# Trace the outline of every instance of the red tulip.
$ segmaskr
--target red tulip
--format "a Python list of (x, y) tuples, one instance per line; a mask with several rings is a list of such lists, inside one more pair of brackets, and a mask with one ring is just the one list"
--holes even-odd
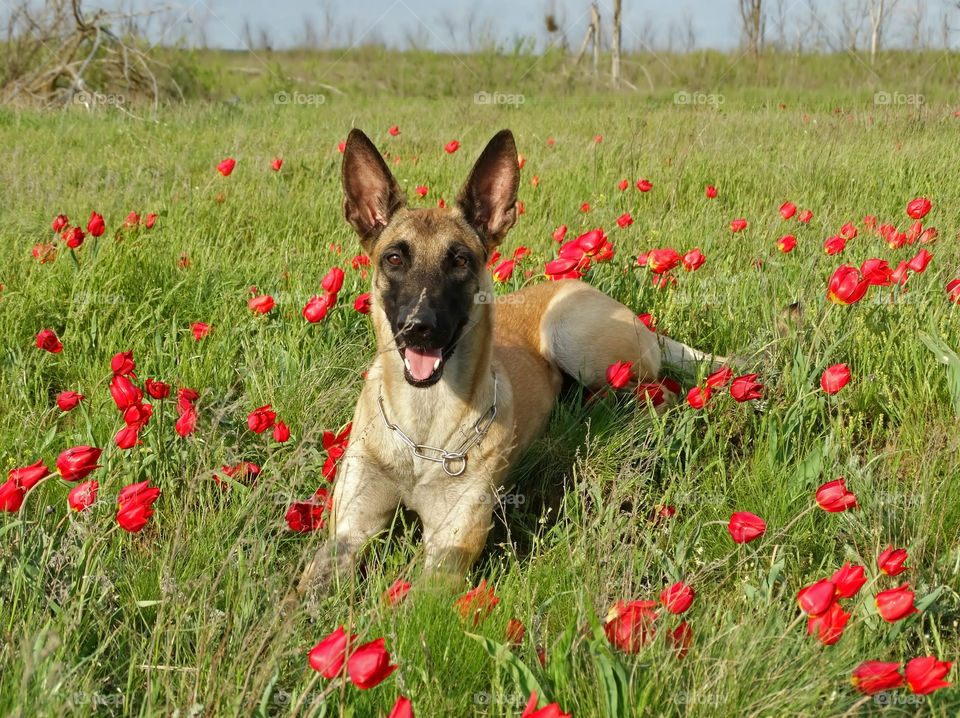
[(932, 227), (928, 227), (921, 232), (918, 238), (919, 243), (924, 244), (932, 242), (938, 237), (938, 232), (936, 228)]
[(603, 138), (602, 135), (599, 134), (594, 137), (594, 141), (597, 145), (598, 144), (602, 141)]
[(817, 615), (810, 615), (808, 619), (808, 635), (813, 635), (816, 630), (817, 639), (824, 645), (833, 645), (840, 639), (851, 614), (845, 613), (838, 602), (833, 602), (827, 610)]
[(841, 227), (840, 235), (846, 239), (851, 240), (858, 236), (858, 229), (850, 222), (848, 222)]
[(134, 404), (124, 410), (123, 416), (125, 424), (129, 427), (133, 427), (138, 429), (147, 425), (152, 415), (152, 404)]
[(322, 516), (324, 509), (323, 503), (312, 499), (304, 502), (296, 502), (291, 505), (286, 513), (285, 518), (289, 528), (296, 532), (305, 533), (313, 531), (323, 527), (325, 523)]
[(525, 163), (525, 159), (523, 155), (519, 153), (518, 152), (517, 159), (518, 169), (522, 169)]
[(894, 549), (892, 544), (878, 556), (877, 563), (879, 570), (884, 574), (890, 576), (897, 576), (910, 568), (904, 565), (908, 557), (906, 549)]
[(906, 210), (909, 217), (918, 220), (923, 218), (931, 209), (931, 202), (926, 198), (917, 198), (908, 202)]
[(131, 533), (137, 533), (146, 525), (153, 512), (151, 506), (160, 494), (160, 488), (148, 486), (148, 480), (126, 486), (118, 496), (118, 510), (116, 519), (121, 528)]
[(397, 669), (398, 665), (390, 665), (390, 655), (384, 648), (385, 639), (380, 638), (357, 647), (347, 660), (347, 673), (351, 681), (360, 689), (368, 689), (376, 686)]
[(732, 539), (739, 544), (748, 543), (763, 535), (766, 530), (766, 523), (759, 517), (749, 512), (742, 511), (733, 513), (728, 524), (728, 529)]
[(499, 602), (500, 598), (495, 595), (493, 586), (487, 587), (485, 579), (477, 586), (455, 601), (455, 605), (463, 618), (473, 617), (473, 626), (477, 625), (481, 618), (485, 618)]
[(68, 503), (71, 508), (78, 512), (86, 509), (96, 501), (98, 489), (98, 482), (94, 480), (90, 480), (82, 483), (73, 488), (68, 495)]
[(891, 282), (895, 284), (902, 285), (907, 281), (909, 269), (906, 261), (901, 261), (895, 270), (891, 273), (890, 278)]
[(33, 256), (42, 264), (51, 261), (55, 258), (56, 252), (51, 244), (36, 244), (32, 251)]
[(604, 630), (610, 642), (619, 650), (629, 653), (637, 653), (653, 636), (655, 632), (653, 624), (658, 615), (654, 610), (658, 604), (652, 601), (619, 601), (609, 611), (605, 621)]
[(743, 219), (737, 219), (730, 222), (730, 227), (733, 232), (739, 232), (747, 227), (747, 220)]
[(834, 513), (846, 511), (848, 509), (858, 507), (856, 496), (845, 488), (845, 477), (840, 477), (839, 479), (825, 483), (816, 491), (816, 499), (817, 503), (823, 510)]
[(835, 584), (838, 598), (850, 598), (856, 595), (860, 589), (866, 582), (865, 570), (863, 566), (853, 566), (847, 561), (842, 568), (833, 574), (830, 580)]
[(270, 294), (252, 297), (248, 302), (248, 307), (256, 313), (263, 314), (267, 314), (275, 305), (275, 301)]
[(415, 188), (415, 192), (418, 196), (422, 197), (426, 196), (428, 192), (428, 188), (422, 185)]
[(531, 254), (529, 248), (521, 246), (514, 250), (513, 257), (514, 261), (519, 261)]
[(346, 143), (342, 141), (337, 144), (337, 149), (339, 153), (343, 153), (345, 149)]
[(788, 219), (792, 217), (796, 214), (797, 208), (795, 204), (791, 202), (787, 202), (780, 206), (779, 212), (783, 219)]
[(209, 334), (211, 328), (208, 324), (200, 322), (195, 322), (191, 324), (191, 329), (195, 339), (198, 341), (205, 337)]
[(392, 136), (396, 136), (400, 134), (399, 126), (395, 125), (389, 128), (388, 133)]
[(54, 233), (58, 233), (66, 227), (69, 221), (67, 216), (63, 214), (60, 214), (55, 217), (52, 224), (52, 228)]
[(118, 431), (115, 437), (115, 442), (118, 448), (123, 450), (127, 450), (138, 444), (138, 428), (136, 427), (126, 426)]
[(673, 629), (669, 629), (666, 633), (668, 640), (676, 651), (678, 658), (682, 658), (687, 654), (692, 643), (692, 632), (687, 622), (683, 621)]
[(656, 274), (661, 274), (670, 270), (677, 266), (681, 260), (680, 254), (671, 248), (651, 250), (647, 255), (647, 264), (652, 272)]
[(847, 240), (842, 236), (838, 235), (829, 238), (824, 245), (825, 253), (828, 255), (835, 255), (841, 253), (844, 249)]
[(730, 388), (730, 394), (735, 400), (742, 403), (751, 400), (762, 398), (763, 384), (755, 382), (759, 374), (749, 374), (736, 377), (733, 381)]
[(719, 389), (727, 385), (730, 381), (733, 375), (733, 371), (728, 367), (724, 366), (709, 375), (705, 382), (708, 387)]
[(411, 702), (406, 697), (400, 696), (397, 700), (387, 718), (414, 718)]
[(803, 588), (798, 592), (797, 597), (800, 608), (811, 617), (824, 613), (834, 602), (836, 587), (829, 579), (821, 579), (815, 583)]
[(898, 673), (901, 663), (886, 663), (878, 661), (866, 661), (858, 666), (852, 673), (851, 681), (858, 692), (866, 695), (870, 695), (903, 686), (903, 677)]
[(836, 364), (827, 368), (823, 373), (821, 379), (821, 386), (826, 393), (831, 394), (836, 394), (850, 381), (850, 368), (845, 364)]
[(76, 227), (68, 230), (61, 237), (65, 242), (69, 248), (74, 249), (78, 248), (83, 242), (85, 238), (85, 234), (80, 227)]
[(117, 353), (111, 360), (111, 370), (115, 376), (126, 376), (135, 377), (134, 371), (135, 367), (135, 363), (133, 359), (132, 351)]
[(570, 718), (570, 714), (563, 713), (558, 704), (554, 702), (548, 705), (543, 708), (537, 709), (538, 700), (536, 691), (532, 691), (530, 697), (520, 718)]
[(457, 140), (452, 140), (446, 144), (444, 148), (447, 153), (450, 154), (454, 153), (459, 148), (460, 144)]
[(62, 345), (53, 331), (48, 329), (44, 329), (37, 334), (36, 341), (36, 346), (51, 353), (58, 353), (62, 351)]
[(255, 410), (248, 415), (248, 426), (251, 431), (260, 434), (274, 426), (276, 418), (276, 413), (271, 410), (271, 405), (268, 404)]
[(711, 387), (701, 387), (697, 386), (690, 389), (687, 394), (687, 402), (692, 408), (700, 410), (707, 404), (710, 398), (712, 391)]
[(546, 263), (544, 269), (546, 276), (553, 281), (566, 278), (579, 278), (582, 274), (581, 269), (586, 270), (586, 267), (582, 267), (582, 261), (575, 259), (559, 258)]
[(866, 278), (861, 278), (859, 271), (853, 266), (845, 265), (838, 268), (831, 277), (828, 287), (828, 299), (839, 304), (848, 305), (859, 301), (865, 294), (870, 284)]
[(149, 213), (144, 220), (144, 224), (147, 229), (152, 229), (158, 216), (154, 213)]
[(663, 385), (657, 381), (652, 383), (639, 383), (634, 391), (635, 396), (640, 400), (645, 402), (649, 400), (654, 408), (658, 407), (666, 401)]
[(936, 690), (953, 685), (941, 679), (950, 671), (952, 663), (948, 661), (941, 661), (932, 656), (927, 657), (917, 657), (908, 662), (905, 669), (905, 676), (907, 685), (914, 694), (921, 695), (926, 695)]
[(175, 429), (178, 435), (182, 437), (186, 437), (195, 431), (198, 418), (197, 411), (191, 407), (183, 412), (175, 424)]
[(275, 172), (280, 170), (284, 161), (278, 157), (275, 157), (270, 164), (271, 169)]
[(51, 474), (50, 470), (43, 464), (42, 459), (29, 466), (11, 469), (8, 473), (8, 480), (14, 481), (17, 485), (25, 491), (29, 491), (39, 482)]
[(960, 278), (950, 281), (946, 286), (946, 290), (950, 301), (960, 304)]
[(621, 389), (632, 380), (632, 362), (625, 362), (619, 361), (608, 366), (606, 370), (606, 381), (615, 389)]
[(363, 293), (357, 297), (354, 303), (354, 309), (358, 312), (366, 315), (370, 313), (371, 306), (370, 303), (371, 297), (370, 293)]
[(642, 192), (648, 192), (652, 188), (652, 184), (649, 180), (645, 179), (639, 179), (636, 185), (638, 190)]
[(111, 380), (109, 388), (118, 410), (123, 411), (131, 406), (142, 403), (142, 391), (134, 385), (127, 376), (121, 375), (115, 375)]
[(805, 224), (810, 222), (813, 216), (811, 210), (803, 210), (797, 217), (798, 221)]
[(793, 235), (787, 235), (780, 238), (777, 244), (780, 251), (784, 253), (789, 253), (796, 247), (797, 241)]
[(498, 282), (506, 282), (512, 277), (516, 262), (513, 260), (505, 260), (496, 267), (493, 271), (493, 279)]
[(236, 162), (231, 158), (226, 158), (217, 164), (217, 169), (220, 174), (224, 176), (229, 176), (232, 172), (235, 166)]
[(717, 195), (717, 188), (709, 184), (706, 188), (705, 193), (708, 198), (715, 198)]
[(87, 226), (87, 230), (92, 236), (97, 237), (101, 236), (105, 230), (105, 225), (103, 217), (96, 212), (92, 212), (90, 219)]
[(79, 481), (101, 466), (96, 463), (102, 453), (101, 449), (84, 445), (80, 445), (63, 451), (56, 460), (57, 471), (65, 481)]
[(344, 278), (344, 271), (338, 267), (332, 267), (321, 282), (321, 287), (328, 292), (334, 294), (338, 293), (342, 289)]
[(633, 224), (634, 221), (632, 217), (629, 212), (623, 214), (617, 219), (617, 223), (620, 228), (625, 228)]
[(139, 215), (135, 212), (131, 212), (127, 217), (124, 222), (123, 227), (136, 227), (139, 223), (140, 219)]
[(274, 428), (273, 435), (274, 440), (280, 443), (284, 443), (290, 439), (290, 431), (283, 421), (279, 421)]
[(590, 211), (591, 207), (590, 203), (586, 202), (585, 202), (581, 204), (580, 210), (582, 213), (586, 213)]
[(383, 600), (392, 606), (400, 603), (406, 598), (411, 586), (409, 582), (402, 579), (398, 579), (383, 593)]
[(889, 623), (893, 623), (911, 614), (919, 612), (914, 605), (914, 593), (909, 590), (909, 583), (899, 587), (880, 592), (875, 596), (875, 604), (881, 617)]
[(513, 618), (509, 620), (505, 635), (507, 641), (511, 644), (516, 645), (520, 645), (525, 632), (525, 627), (523, 623), (517, 619)]
[(309, 653), (308, 659), (312, 668), (328, 679), (334, 679), (341, 673), (346, 657), (356, 636), (350, 636), (345, 633), (342, 624), (338, 629), (330, 634), (313, 648)]
[(342, 456), (349, 442), (349, 438), (352, 428), (352, 422), (347, 425), (345, 429), (338, 434), (328, 431), (324, 431), (322, 435), (322, 442), (325, 450), (332, 456), (337, 459)]
[(670, 613), (677, 615), (681, 615), (689, 609), (696, 594), (691, 587), (681, 582), (678, 582), (662, 590), (660, 597), (660, 601)]
[(155, 399), (161, 400), (169, 396), (170, 391), (170, 387), (165, 383), (148, 378), (145, 383), (145, 387), (148, 394)]
[(85, 396), (72, 391), (66, 391), (59, 394), (56, 401), (59, 408), (63, 411), (68, 411), (76, 407)]
[(696, 248), (688, 252), (682, 257), (682, 262), (683, 266), (686, 271), (695, 271), (704, 264), (706, 259), (699, 249), (700, 248)]
[(552, 234), (554, 241), (558, 242), (562, 242), (564, 238), (567, 231), (567, 225), (560, 225)]
[(13, 479), (10, 479), (0, 487), (0, 512), (16, 513), (21, 508), (25, 495), (24, 489)]
[(911, 245), (915, 243), (922, 231), (922, 223), (919, 221), (915, 221), (911, 226), (906, 233), (906, 242)]
[(304, 318), (311, 323), (316, 323), (324, 319), (333, 303), (330, 299), (333, 295), (326, 293), (321, 296), (313, 295), (307, 303), (302, 311)]
[(630, 183), (628, 179), (622, 179), (618, 185), (618, 190), (622, 191), (626, 190), (629, 187)]
[(886, 260), (876, 259), (868, 259), (862, 265), (860, 271), (865, 281), (874, 286), (889, 286), (891, 283), (891, 271)]
[(932, 256), (926, 249), (921, 249), (919, 253), (910, 260), (907, 264), (907, 268), (917, 273), (921, 273), (924, 271)]

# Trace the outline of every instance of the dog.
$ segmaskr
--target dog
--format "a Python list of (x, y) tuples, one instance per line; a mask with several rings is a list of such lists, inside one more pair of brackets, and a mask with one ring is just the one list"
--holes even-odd
[(365, 543), (388, 527), (400, 503), (418, 514), (421, 521), (427, 571), (462, 577), (485, 547), (497, 493), (516, 458), (544, 431), (566, 375), (595, 391), (604, 387), (609, 364), (631, 360), (636, 382), (657, 380), (663, 360), (679, 366), (706, 359), (703, 353), (650, 331), (630, 309), (584, 282), (568, 279), (531, 285), (495, 303), (487, 261), (516, 221), (519, 172), (515, 142), (510, 130), (499, 131), (486, 146), (451, 206), (440, 209), (412, 209), (376, 147), (359, 129), (351, 130), (342, 159), (343, 211), (372, 266), (371, 317), (378, 349), (354, 411), (352, 435), (333, 489), (329, 540), (306, 564), (298, 586), (299, 594), (315, 595), (325, 589), (334, 575), (351, 569)]

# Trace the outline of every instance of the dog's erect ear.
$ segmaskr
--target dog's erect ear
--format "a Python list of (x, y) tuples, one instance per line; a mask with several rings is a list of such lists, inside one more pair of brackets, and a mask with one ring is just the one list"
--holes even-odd
[(516, 206), (519, 175), (517, 152), (512, 132), (505, 129), (497, 133), (488, 144), (480, 156), (457, 197), (457, 201), (466, 219), (478, 232), (489, 250), (498, 245), (516, 221)]
[(394, 213), (406, 203), (403, 193), (374, 144), (358, 129), (352, 129), (345, 144), (342, 166), (342, 184), (345, 195), (343, 203), (344, 217), (359, 235), (361, 244), (368, 255), (377, 238)]

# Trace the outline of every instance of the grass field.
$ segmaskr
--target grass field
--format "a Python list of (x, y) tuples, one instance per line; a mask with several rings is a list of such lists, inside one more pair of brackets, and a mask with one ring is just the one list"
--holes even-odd
[[(410, 697), (416, 716), (520, 716), (531, 689), (575, 716), (820, 716), (884, 714), (954, 716), (960, 709), (955, 687), (917, 697), (904, 687), (871, 699), (853, 690), (850, 673), (866, 659), (903, 663), (917, 656), (958, 657), (960, 615), (960, 363), (943, 365), (929, 346), (960, 347), (960, 305), (948, 301), (946, 284), (960, 275), (957, 119), (945, 63), (931, 76), (924, 105), (876, 105), (873, 92), (830, 83), (840, 61), (823, 57), (823, 86), (778, 89), (779, 81), (704, 86), (679, 82), (640, 94), (558, 88), (538, 93), (536, 83), (457, 87), (458, 66), (423, 63), (443, 92), (396, 92), (373, 86), (308, 104), (275, 104), (274, 93), (316, 90), (271, 81), (236, 87), (239, 102), (199, 101), (161, 108), (154, 123), (146, 110), (0, 111), (0, 228), (0, 441), (3, 471), (42, 460), (51, 469), (60, 451), (83, 444), (102, 448), (98, 501), (81, 513), (67, 507), (68, 483), (52, 476), (28, 493), (19, 512), (0, 514), (0, 715), (387, 715), (399, 695)], [(357, 125), (382, 149), (414, 207), (452, 199), (486, 141), (502, 126), (513, 129), (524, 161), (520, 194), (525, 210), (500, 252), (531, 248), (502, 293), (539, 280), (559, 249), (550, 234), (563, 223), (571, 236), (603, 226), (617, 253), (583, 278), (635, 310), (653, 314), (658, 330), (704, 350), (738, 356), (764, 386), (764, 399), (738, 404), (724, 390), (699, 412), (682, 400), (660, 417), (627, 396), (585, 406), (576, 392), (559, 404), (549, 430), (511, 475), (517, 486), (463, 592), (485, 578), (501, 601), (478, 626), (462, 622), (451, 596), (425, 592), (391, 608), (380, 597), (397, 578), (419, 575), (415, 519), (399, 513), (394, 536), (374, 544), (364, 571), (316, 607), (285, 602), (321, 533), (296, 534), (283, 521), (288, 507), (324, 485), (322, 432), (346, 426), (375, 348), (368, 320), (352, 304), (370, 285), (350, 264), (360, 245), (340, 214), (338, 142)], [(827, 302), (827, 284), (836, 267), (882, 257), (894, 268), (922, 245), (892, 249), (862, 223), (866, 214), (908, 230), (906, 204), (917, 196), (933, 202), (923, 224), (939, 229), (928, 268), (901, 288), (876, 286), (850, 307)], [(307, 664), (308, 650), (343, 623), (367, 641), (383, 637), (397, 672), (369, 691), (322, 677)], [(866, 566), (869, 583), (843, 606), (852, 616), (841, 639), (828, 647), (807, 635), (797, 590), (836, 571), (846, 561)], [(653, 641), (635, 656), (614, 649), (601, 624), (615, 601), (650, 599), (682, 579), (697, 595), (682, 618), (660, 609)], [(139, 387), (148, 376), (173, 385), (132, 449), (120, 450), (113, 437), (124, 425), (108, 390), (113, 355), (132, 350)], [(707, 263), (661, 291), (635, 257), (659, 247), (702, 250)], [(105, 217), (105, 233), (40, 264), (30, 250), (55, 238), (50, 223), (61, 212), (85, 229), (92, 210)], [(147, 479), (162, 491), (144, 530), (128, 534), (114, 519), (120, 489)], [(347, 274), (337, 305), (319, 324), (306, 323), (300, 311), (334, 265)], [(878, 616), (873, 595), (908, 582), (921, 612), (889, 625)], [(813, 501), (817, 487), (842, 475), (859, 500), (857, 509), (827, 514)], [(291, 430), (286, 444), (248, 431), (247, 414), (269, 403)], [(185, 439), (174, 431), (177, 387), (198, 391), (198, 429)], [(735, 545), (725, 525), (735, 510), (765, 518), (767, 533), (749, 544)], [(908, 550), (907, 573), (878, 576), (876, 557), (888, 544)], [(832, 397), (819, 388), (824, 368), (849, 364), (852, 381)], [(263, 467), (257, 479), (216, 483), (211, 475), (244, 460)], [(860, 231), (839, 256), (826, 256), (823, 243), (849, 221)], [(685, 619), (693, 633), (689, 653), (680, 659), (665, 635)], [(805, 319), (788, 334), (776, 329), (781, 309), (802, 302)], [(474, 92), (523, 93), (520, 105), (477, 105)], [(274, 297), (277, 306), (264, 317), (247, 308), (251, 286)], [(777, 209), (788, 200), (814, 213), (808, 224), (782, 219)], [(500, 650), (511, 617), (527, 626), (520, 647)], [(722, 104), (676, 104), (675, 92), (722, 94)], [(54, 355), (35, 346), (40, 330), (54, 329), (64, 348)], [(383, 58), (385, 73), (419, 71), (415, 57)], [(131, 212), (159, 214), (154, 227), (121, 228)], [(67, 389), (86, 395), (77, 408), (63, 413), (55, 398)], [(789, 255), (778, 251), (777, 240), (789, 232), (799, 243)], [(670, 520), (648, 520), (659, 504), (677, 508)], [(215, 169), (226, 156), (237, 161), (229, 177)], [(193, 322), (210, 324), (209, 336), (194, 340)], [(886, 90), (914, 93), (900, 75)], [(615, 220), (627, 211), (635, 223), (620, 229)], [(675, 375), (688, 389), (704, 378)], [(733, 234), (729, 222), (740, 217), (749, 225)], [(654, 185), (644, 194), (633, 186), (642, 177)]]

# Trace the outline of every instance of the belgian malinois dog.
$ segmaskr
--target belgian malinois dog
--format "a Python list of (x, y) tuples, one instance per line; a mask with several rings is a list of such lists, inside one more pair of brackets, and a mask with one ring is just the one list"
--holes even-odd
[(632, 361), (636, 381), (655, 381), (664, 358), (675, 365), (702, 360), (705, 355), (650, 331), (630, 309), (585, 283), (570, 279), (533, 285), (495, 302), (487, 260), (516, 221), (519, 170), (513, 133), (502, 129), (486, 146), (452, 205), (442, 209), (411, 209), (376, 147), (356, 128), (347, 139), (342, 163), (343, 209), (346, 220), (355, 229), (372, 266), (371, 316), (378, 349), (354, 413), (352, 436), (333, 489), (330, 540), (306, 565), (297, 590), (312, 595), (324, 588), (334, 573), (350, 569), (364, 544), (387, 528), (400, 503), (420, 515), (427, 570), (461, 575), (471, 567), (485, 545), (498, 490), (515, 460), (544, 430), (566, 374), (594, 391), (604, 387), (607, 367), (618, 361)]

